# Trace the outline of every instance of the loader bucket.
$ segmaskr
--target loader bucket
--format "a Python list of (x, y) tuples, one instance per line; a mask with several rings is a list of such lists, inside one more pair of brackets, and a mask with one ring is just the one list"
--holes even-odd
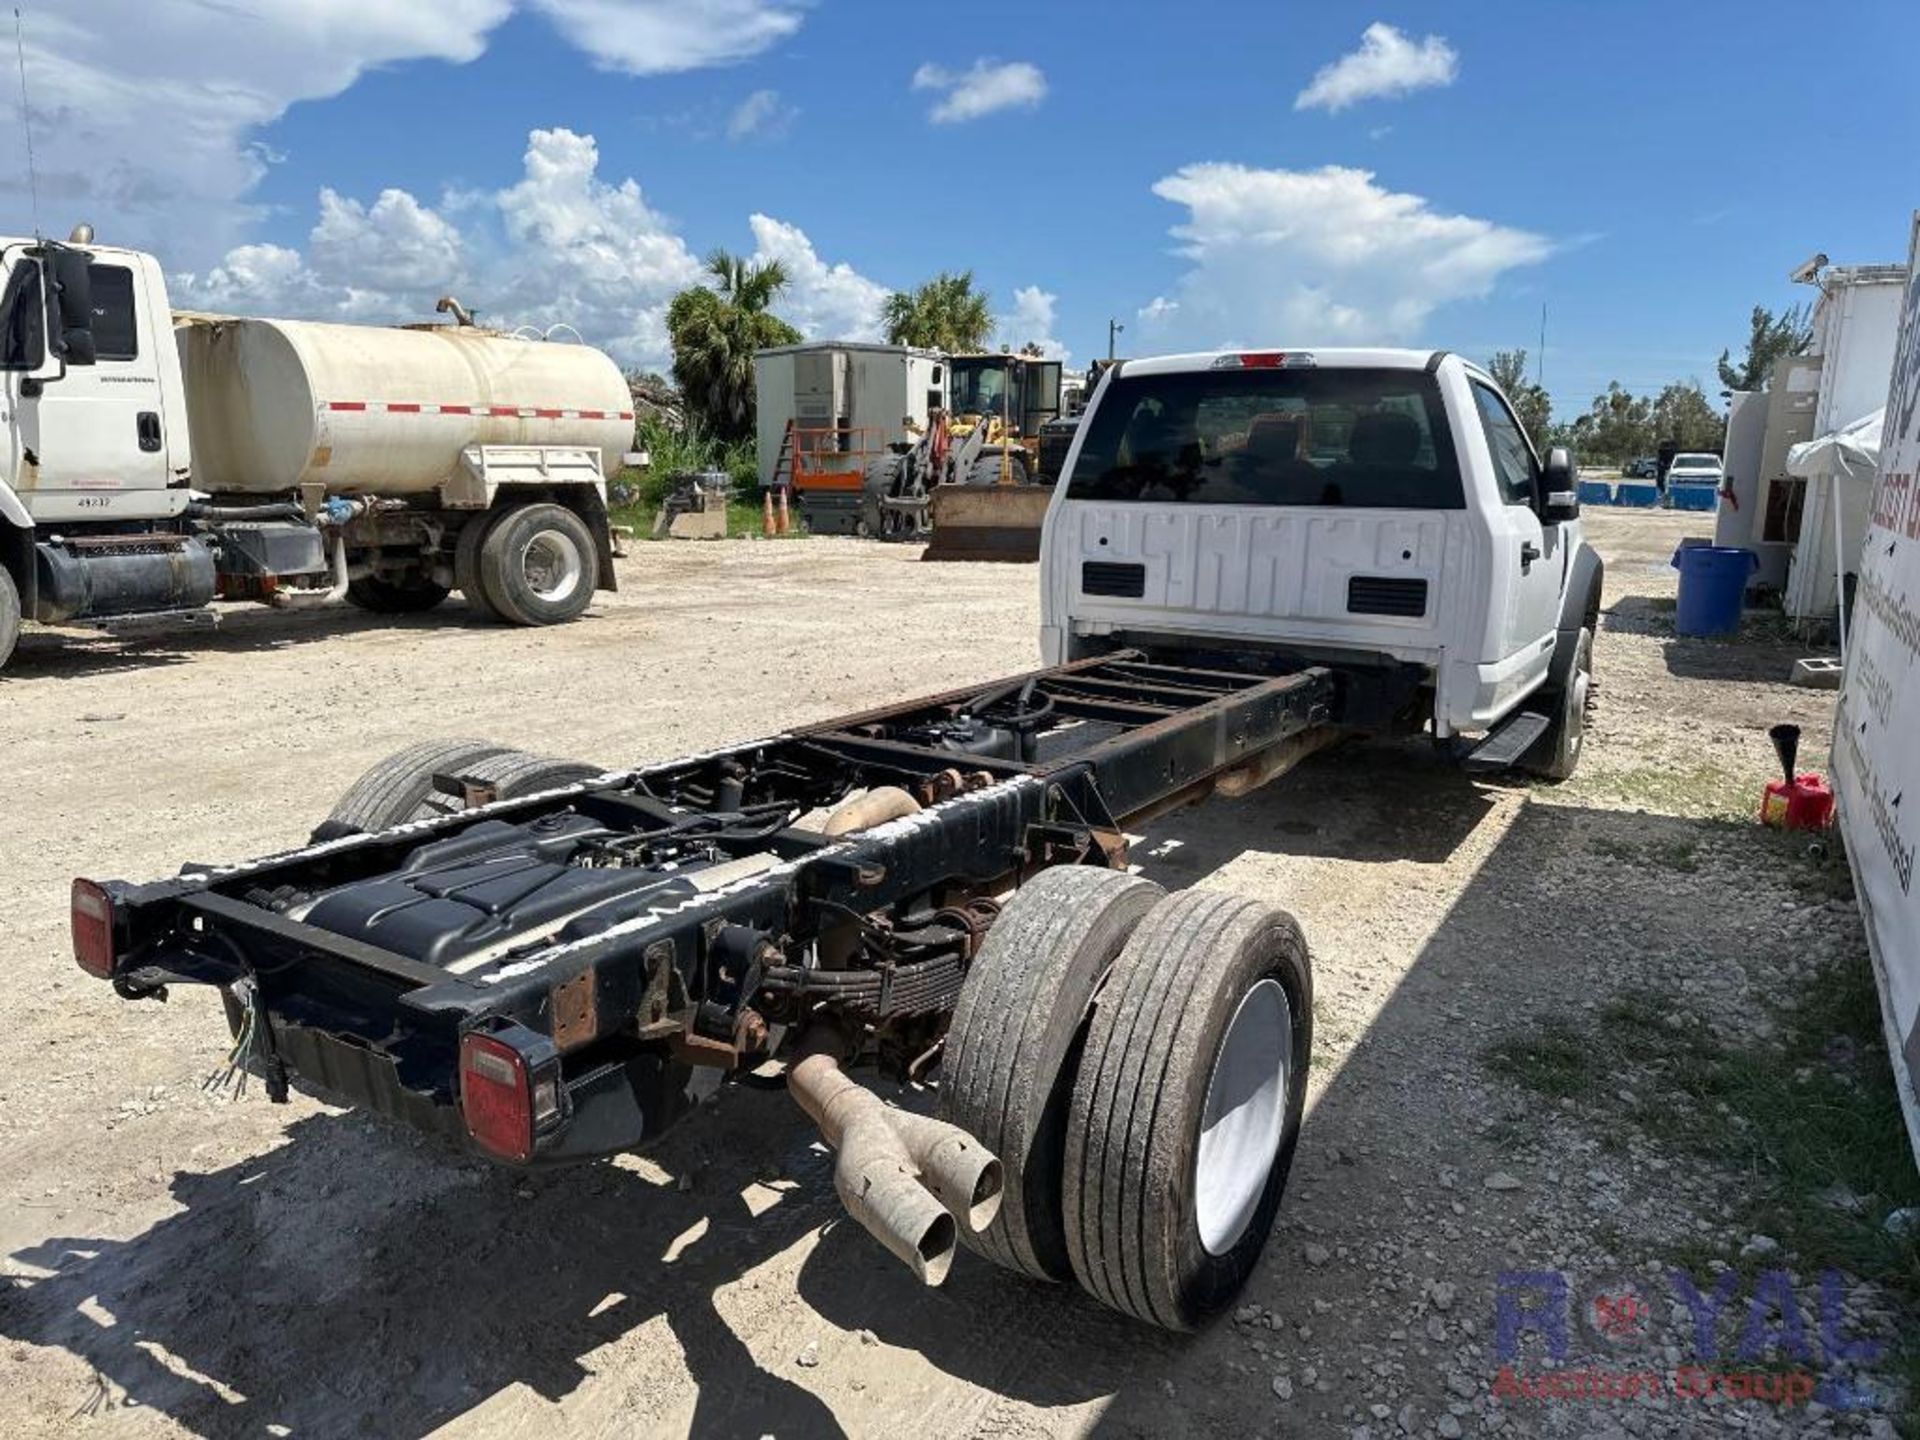
[(932, 537), (921, 559), (928, 560), (1028, 562), (1038, 560), (1042, 527), (1053, 492), (1048, 485), (994, 485), (988, 486), (940, 485), (931, 493)]

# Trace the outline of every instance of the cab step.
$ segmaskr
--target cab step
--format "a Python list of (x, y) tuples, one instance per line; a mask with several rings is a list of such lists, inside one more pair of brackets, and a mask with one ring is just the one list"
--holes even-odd
[(1551, 723), (1548, 716), (1532, 711), (1520, 711), (1511, 716), (1494, 730), (1467, 755), (1463, 763), (1468, 770), (1479, 772), (1498, 771), (1512, 768), (1547, 731)]
[(210, 629), (218, 628), (221, 613), (209, 607), (137, 613), (116, 616), (82, 617), (65, 623), (96, 630), (114, 636), (137, 635), (160, 631)]

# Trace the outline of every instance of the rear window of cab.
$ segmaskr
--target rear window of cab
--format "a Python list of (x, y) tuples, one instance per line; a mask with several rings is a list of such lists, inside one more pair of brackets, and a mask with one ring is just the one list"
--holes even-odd
[(1427, 509), (1463, 509), (1463, 488), (1437, 382), (1423, 370), (1342, 368), (1231, 369), (1128, 375), (1124, 368), (1110, 382), (1092, 416), (1067, 486), (1071, 499), (1212, 505), (1321, 506)]

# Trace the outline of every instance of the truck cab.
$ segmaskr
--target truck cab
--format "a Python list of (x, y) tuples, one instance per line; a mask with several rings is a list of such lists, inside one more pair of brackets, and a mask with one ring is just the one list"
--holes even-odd
[(1042, 655), (1053, 664), (1124, 646), (1191, 653), (1203, 649), (1244, 664), (1335, 663), (1378, 703), (1353, 710), (1357, 728), (1428, 728), (1439, 741), (1507, 732), (1486, 758), (1529, 756), (1538, 769), (1570, 768), (1578, 753), (1600, 596), (1601, 562), (1581, 532), (1571, 459), (1560, 449), (1541, 456), (1490, 375), (1448, 352), (1351, 349), (1204, 353), (1125, 361), (1104, 376), (1079, 429), (1047, 516), (1042, 544)]

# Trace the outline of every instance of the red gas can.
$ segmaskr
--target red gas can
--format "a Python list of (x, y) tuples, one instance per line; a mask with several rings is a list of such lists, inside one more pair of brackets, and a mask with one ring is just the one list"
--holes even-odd
[(1815, 830), (1827, 828), (1834, 822), (1834, 795), (1826, 779), (1818, 773), (1798, 774), (1792, 781), (1774, 780), (1767, 784), (1759, 815), (1763, 823), (1777, 828)]

